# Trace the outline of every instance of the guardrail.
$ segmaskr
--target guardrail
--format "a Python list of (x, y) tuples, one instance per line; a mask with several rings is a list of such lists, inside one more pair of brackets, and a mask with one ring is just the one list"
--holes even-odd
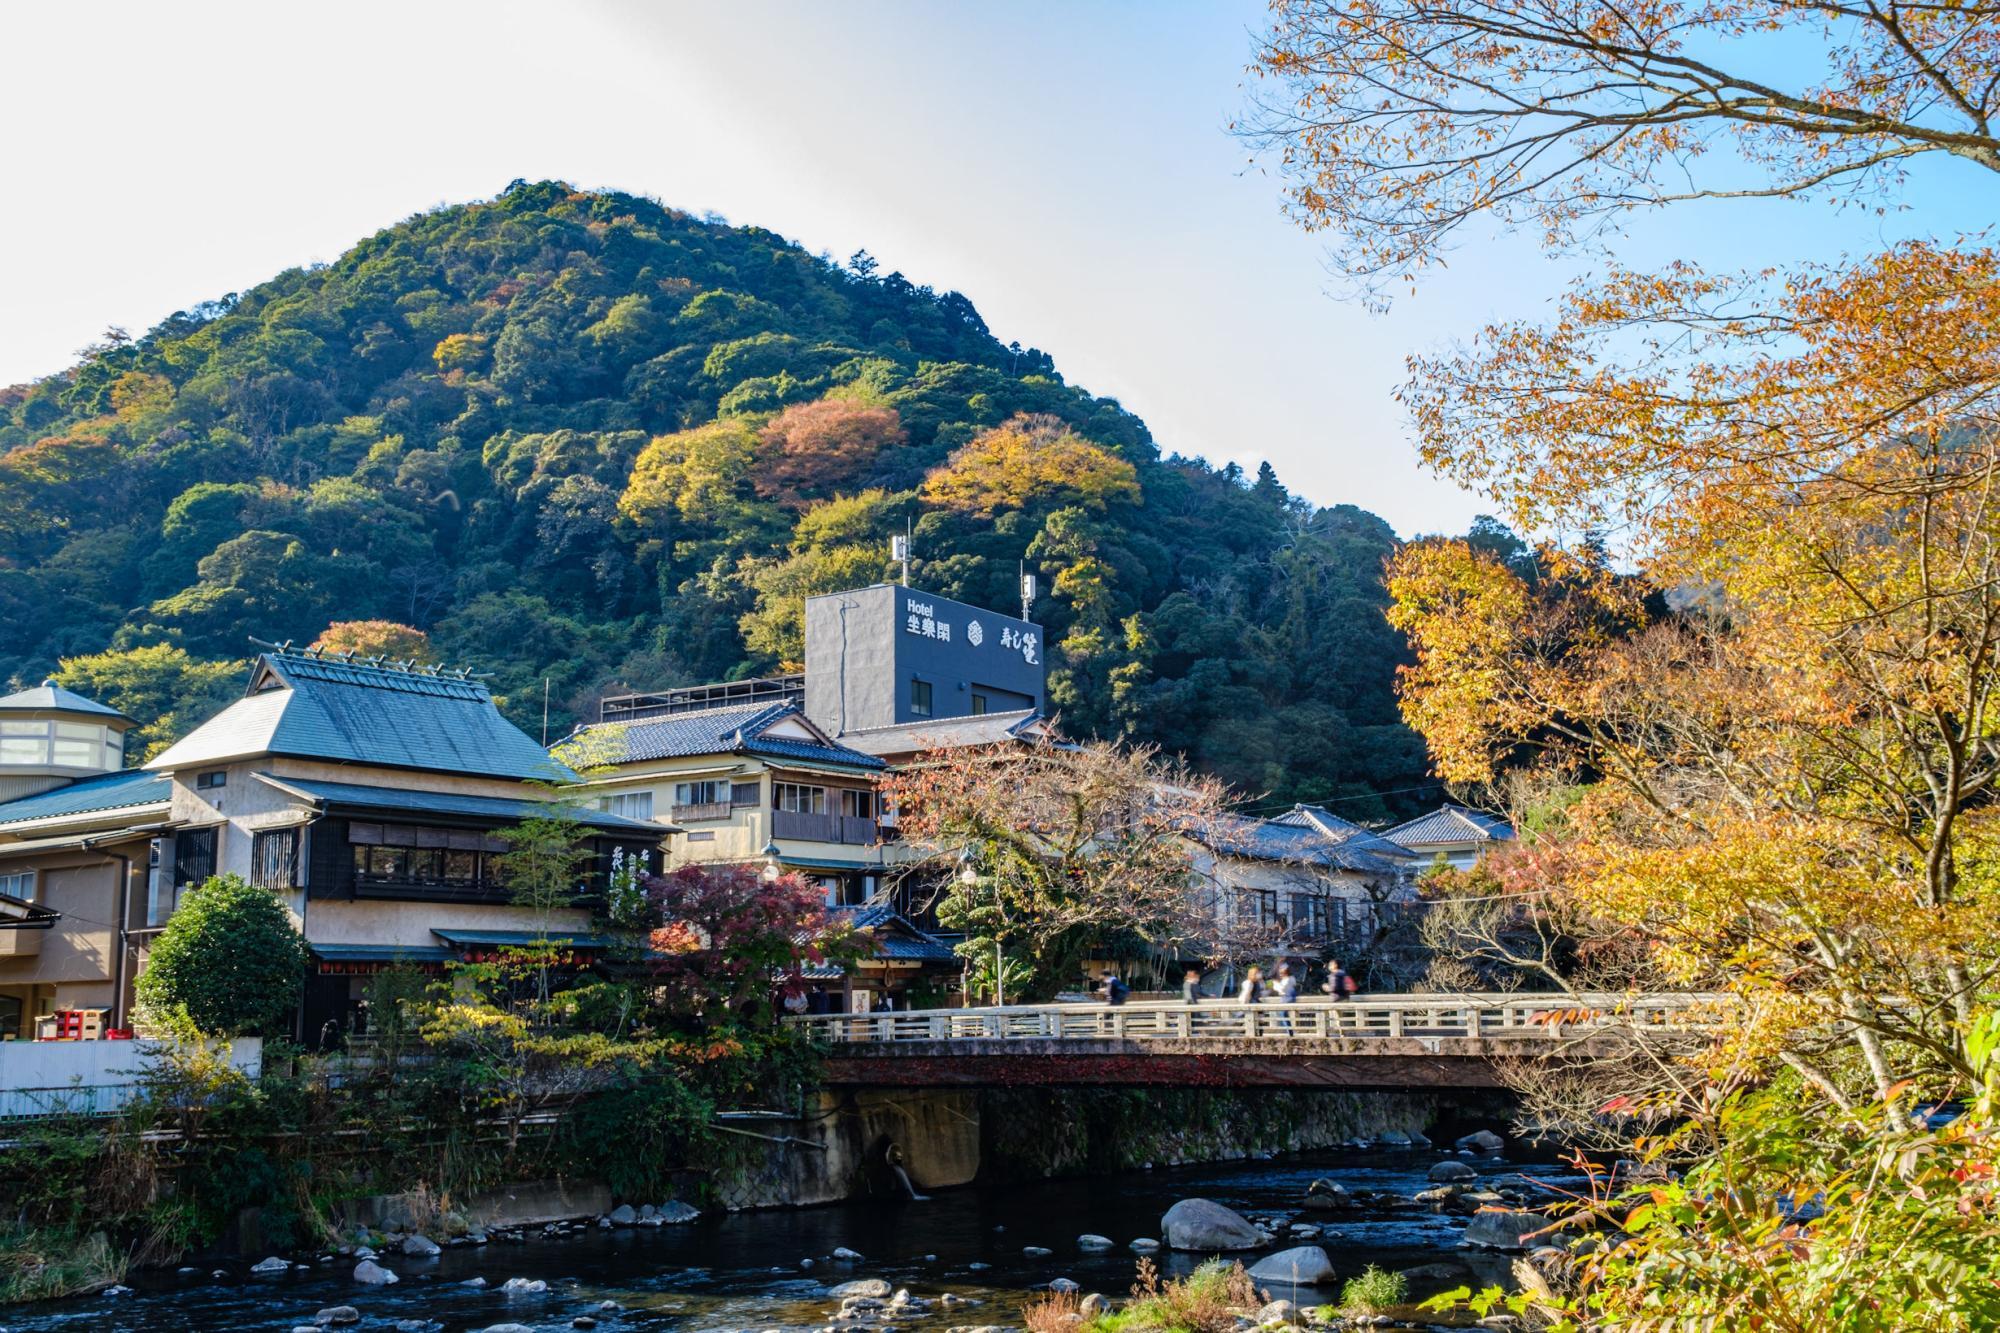
[(1446, 995), (1361, 995), (1338, 1001), (1316, 998), (1293, 1003), (1159, 1002), (1038, 1005), (799, 1016), (787, 1019), (835, 1045), (978, 1041), (1272, 1039), (1312, 1040), (1423, 1037), (1512, 1037), (1564, 1040), (1590, 1029), (1698, 1029), (1718, 1022), (1717, 996), (1699, 994), (1581, 995), (1507, 993)]

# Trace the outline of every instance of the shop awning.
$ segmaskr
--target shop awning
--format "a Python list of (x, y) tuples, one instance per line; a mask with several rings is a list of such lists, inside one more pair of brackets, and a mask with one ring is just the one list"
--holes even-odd
[(618, 947), (622, 943), (618, 939), (588, 931), (567, 932), (555, 930), (545, 932), (518, 930), (485, 930), (433, 927), (431, 933), (455, 948), (535, 947), (545, 944), (573, 950), (606, 950)]

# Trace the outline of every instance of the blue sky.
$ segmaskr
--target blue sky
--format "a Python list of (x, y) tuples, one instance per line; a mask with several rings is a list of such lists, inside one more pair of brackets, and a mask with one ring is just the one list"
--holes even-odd
[[(0, 48), (11, 56), (0, 90), (10, 197), (0, 213), (0, 384), (55, 372), (109, 324), (141, 330), (177, 308), (255, 283), (290, 265), (332, 258), (360, 237), (433, 204), (492, 195), (515, 177), (552, 177), (651, 194), (672, 205), (761, 225), (840, 257), (864, 247), (915, 281), (966, 292), (999, 336), (1046, 348), (1068, 378), (1141, 414), (1165, 450), (1275, 465), (1293, 490), (1319, 503), (1358, 503), (1408, 534), (1459, 529), (1486, 505), (1419, 469), (1394, 394), (1406, 355), (1468, 335), (1488, 319), (1538, 314), (1573, 272), (1518, 238), (1474, 238), (1419, 292), (1380, 316), (1334, 298), (1319, 244), (1282, 220), (1276, 183), (1226, 131), (1241, 107), (1260, 3), (747, 3), (356, 3), (8, 6), (0, 15)], [(1921, 170), (1909, 212), (1888, 219), (1787, 202), (1705, 206), (1639, 221), (1625, 252), (1640, 264), (1676, 255), (1740, 266), (1875, 247), (1885, 238), (1977, 228), (1989, 196), (1978, 168), (1942, 161)]]

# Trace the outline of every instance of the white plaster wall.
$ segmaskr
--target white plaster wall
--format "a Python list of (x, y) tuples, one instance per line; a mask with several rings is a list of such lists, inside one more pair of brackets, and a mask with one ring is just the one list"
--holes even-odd
[(561, 909), (543, 917), (531, 909), (510, 905), (374, 900), (362, 899), (353, 901), (314, 899), (307, 903), (303, 931), (309, 942), (433, 947), (443, 943), (432, 934), (433, 928), (476, 930), (532, 930), (544, 919), (552, 931), (584, 933), (590, 929), (590, 914), (584, 909)]

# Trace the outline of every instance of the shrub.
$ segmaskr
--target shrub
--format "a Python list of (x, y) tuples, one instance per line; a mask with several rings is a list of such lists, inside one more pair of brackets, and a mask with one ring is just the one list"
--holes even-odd
[(1134, 1330), (1171, 1330), (1175, 1333), (1235, 1333), (1238, 1315), (1255, 1311), (1264, 1301), (1242, 1264), (1220, 1259), (1207, 1260), (1182, 1280), (1162, 1282), (1151, 1262), (1141, 1258), (1131, 1304), (1123, 1314), (1121, 1327)]
[(1359, 1276), (1348, 1279), (1342, 1287), (1339, 1313), (1350, 1316), (1376, 1314), (1405, 1303), (1408, 1295), (1407, 1282), (1402, 1273), (1384, 1270), (1369, 1264)]
[(270, 892), (251, 886), (239, 876), (222, 874), (190, 889), (149, 951), (147, 966), (136, 982), (137, 996), (155, 1016), (168, 1023), (184, 1020), (205, 1035), (224, 1036), (276, 1034), (286, 1029), (299, 1003), (308, 956), (306, 944), (283, 905)]
[(1078, 1293), (1050, 1291), (1027, 1303), (1022, 1309), (1022, 1323), (1027, 1333), (1075, 1333), (1081, 1319), (1081, 1297)]

